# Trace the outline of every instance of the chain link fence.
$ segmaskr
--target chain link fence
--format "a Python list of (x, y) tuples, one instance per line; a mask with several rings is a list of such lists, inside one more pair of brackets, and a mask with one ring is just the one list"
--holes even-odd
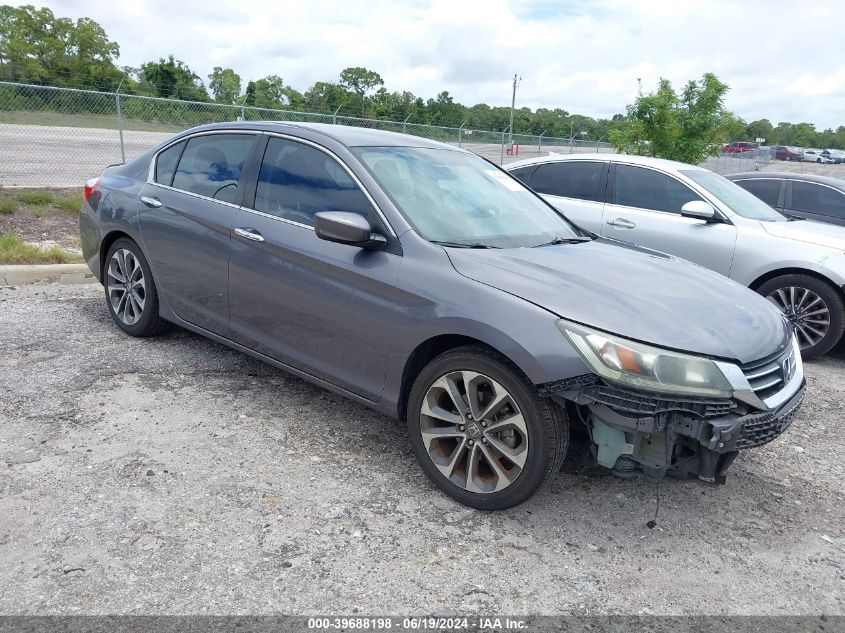
[(400, 132), (443, 142), (465, 148), (500, 164), (527, 157), (545, 155), (550, 151), (562, 153), (613, 151), (607, 142), (515, 134), (509, 137), (506, 131), (480, 130), (324, 114), (186, 101), (85, 90), (0, 82), (0, 146), (2, 153), (0, 164), (0, 186), (41, 186), (54, 187), (79, 186), (108, 165), (130, 160), (179, 131), (202, 124), (240, 120), (253, 121), (266, 120), (337, 124)]

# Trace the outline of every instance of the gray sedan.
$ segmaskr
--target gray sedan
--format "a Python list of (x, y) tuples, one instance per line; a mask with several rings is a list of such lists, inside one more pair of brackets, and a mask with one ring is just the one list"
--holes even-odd
[(507, 165), (507, 169), (561, 210), (571, 220), (594, 233), (623, 240), (678, 256), (727, 276), (769, 298), (785, 314), (795, 328), (805, 360), (827, 353), (842, 339), (845, 328), (845, 228), (816, 223), (785, 216), (725, 178), (701, 167), (648, 157), (621, 155), (585, 155), (581, 154), (531, 159)]
[(668, 475), (720, 481), (738, 451), (773, 440), (792, 423), (804, 394), (804, 377), (796, 340), (785, 317), (762, 297), (710, 271), (673, 258), (584, 232), (506, 172), (471, 153), (420, 138), (337, 126), (245, 123), (201, 127), (183, 133), (127, 164), (110, 168), (87, 184), (80, 222), (84, 257), (105, 289), (106, 305), (119, 329), (132, 336), (151, 336), (176, 323), (408, 423), (411, 444), (424, 472), (449, 495), (476, 508), (499, 509), (521, 503), (558, 472), (570, 445), (575, 453), (625, 476), (640, 472), (655, 480)]

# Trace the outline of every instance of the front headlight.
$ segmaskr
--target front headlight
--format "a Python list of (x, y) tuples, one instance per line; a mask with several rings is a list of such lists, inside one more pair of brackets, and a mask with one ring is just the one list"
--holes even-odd
[(587, 364), (595, 373), (609, 381), (634, 388), (661, 393), (708, 397), (718, 397), (727, 398), (733, 396), (733, 388), (717, 365), (711, 360), (655, 347), (623, 338), (561, 319), (555, 324), (572, 344)]

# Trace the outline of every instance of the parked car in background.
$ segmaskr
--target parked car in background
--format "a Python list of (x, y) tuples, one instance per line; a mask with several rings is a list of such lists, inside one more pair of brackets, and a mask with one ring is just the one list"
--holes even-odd
[(827, 150), (832, 157), (840, 164), (845, 162), (845, 150), (837, 149), (831, 149)]
[(774, 156), (775, 160), (792, 161), (800, 162), (803, 158), (803, 153), (799, 148), (788, 146), (779, 145), (774, 147)]
[(831, 164), (835, 162), (833, 158), (828, 154), (824, 153), (824, 151), (819, 149), (814, 149), (805, 149), (803, 155), (803, 160), (809, 162), (824, 163)]
[(834, 150), (825, 149), (821, 153), (822, 156), (830, 159), (836, 164), (842, 164), (842, 156)]
[(758, 148), (759, 144), (755, 142), (731, 142), (722, 147), (722, 153), (739, 154), (743, 154), (755, 152)]
[[(124, 165), (109, 168), (86, 185), (80, 225), (84, 258), (105, 289), (105, 304), (118, 328), (130, 336), (153, 336), (168, 321), (230, 346), (407, 423), (411, 446), (423, 470), (443, 491), (465, 504), (492, 511), (521, 503), (559, 472), (570, 441), (583, 443), (587, 458), (626, 474), (639, 470), (658, 480), (665, 474), (719, 481), (738, 451), (770, 441), (790, 425), (803, 398), (804, 378), (797, 340), (785, 317), (763, 298), (700, 266), (584, 232), (520, 182), (475, 154), (441, 143), (395, 133), (332, 125), (269, 123), (212, 124), (184, 132)], [(339, 412), (336, 419), (358, 433), (361, 422)], [(362, 455), (361, 468), (379, 468), (378, 455)]]
[(578, 225), (593, 232), (682, 257), (723, 274), (759, 292), (782, 309), (796, 329), (804, 358), (814, 358), (832, 349), (845, 333), (845, 229), (811, 222), (794, 222), (726, 178), (703, 168), (654, 158), (623, 155), (563, 155), (529, 159), (508, 165), (507, 169), (550, 201)]
[(773, 172), (747, 172), (726, 176), (732, 181), (773, 207), (787, 215), (796, 217), (845, 226), (845, 180), (808, 174)]

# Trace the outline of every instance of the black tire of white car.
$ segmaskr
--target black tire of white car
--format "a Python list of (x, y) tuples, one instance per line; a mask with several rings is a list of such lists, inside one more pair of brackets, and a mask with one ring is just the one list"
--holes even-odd
[[(411, 446), (422, 469), (439, 488), (461, 503), (482, 510), (503, 510), (520, 504), (528, 499), (561, 470), (568, 446), (569, 428), (565, 411), (551, 400), (539, 396), (536, 388), (524, 374), (504, 356), (486, 347), (471, 345), (448, 351), (432, 360), (416, 378), (409, 396), (407, 422)], [(469, 457), (466, 458), (464, 473), (465, 485), (459, 485), (442, 473), (429, 454), (421, 431), (423, 402), (438, 380), (453, 373), (470, 372), (492, 380), (512, 398), (521, 413), (527, 433), (527, 458), (517, 476), (504, 488), (496, 491), (480, 492), (468, 490)], [(491, 447), (497, 444), (494, 430), (493, 439), (488, 440), (476, 435), (479, 452), (486, 450), (490, 456)], [(465, 438), (454, 440), (454, 451), (449, 455), (457, 455), (463, 441), (472, 442)], [(484, 433), (484, 438), (490, 437), (491, 430), (476, 429)], [(508, 408), (493, 413), (506, 413), (502, 418), (507, 419)], [(503, 462), (506, 466), (510, 463), (505, 458)], [(491, 428), (497, 423), (489, 422)]]
[[(802, 347), (801, 351), (802, 359), (809, 360), (820, 356), (826, 353), (836, 346), (845, 332), (845, 303), (840, 292), (827, 282), (812, 276), (800, 274), (791, 274), (774, 278), (766, 282), (756, 289), (758, 293), (766, 297), (780, 289), (789, 288), (801, 288), (806, 289), (817, 295), (824, 303), (829, 312), (830, 320), (828, 331), (821, 340), (808, 347)], [(799, 335), (799, 344), (802, 339)]]
[[(148, 263), (140, 247), (132, 239), (120, 238), (111, 245), (104, 262), (102, 283), (104, 287), (107, 306), (116, 325), (123, 331), (133, 337), (148, 337), (157, 335), (168, 329), (170, 324), (159, 316), (159, 305), (156, 286)], [(119, 251), (128, 251), (138, 264), (144, 284), (143, 305), (140, 316), (134, 323), (127, 323), (117, 312), (111, 296), (110, 281), (114, 287), (120, 286), (120, 282), (116, 283), (117, 279), (110, 276), (109, 267), (113, 257)]]

